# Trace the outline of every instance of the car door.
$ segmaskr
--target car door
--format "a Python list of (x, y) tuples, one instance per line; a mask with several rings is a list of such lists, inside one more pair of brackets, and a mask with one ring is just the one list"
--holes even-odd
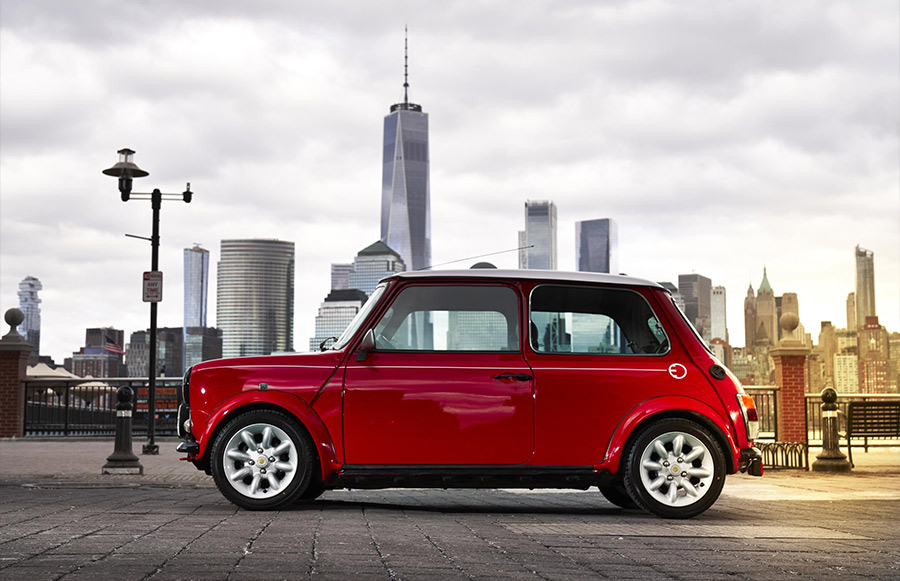
[(345, 369), (343, 409), (345, 457), (348, 465), (515, 465), (529, 461), (533, 451), (533, 378), (521, 351), (520, 298), (516, 288), (500, 284), (441, 285), (417, 283), (403, 287), (372, 329), (376, 346), (363, 357), (351, 357)]
[(612, 434), (624, 417), (640, 403), (664, 393), (672, 393), (681, 387), (669, 370), (673, 357), (668, 337), (645, 297), (635, 290), (608, 287), (543, 284), (535, 287), (530, 294), (527, 360), (535, 375), (536, 403), (535, 451), (534, 464), (587, 465), (602, 461)]

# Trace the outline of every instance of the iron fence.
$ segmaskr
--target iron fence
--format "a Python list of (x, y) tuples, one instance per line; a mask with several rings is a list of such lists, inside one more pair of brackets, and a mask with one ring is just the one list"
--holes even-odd
[[(134, 435), (147, 435), (149, 401), (149, 382), (147, 378), (80, 378), (70, 379), (42, 378), (25, 380), (25, 407), (24, 436), (106, 436), (115, 434), (116, 412), (116, 389), (121, 386), (130, 386), (136, 391), (136, 401), (132, 426)], [(181, 378), (164, 377), (156, 379), (155, 434), (161, 436), (177, 435), (177, 410)]]

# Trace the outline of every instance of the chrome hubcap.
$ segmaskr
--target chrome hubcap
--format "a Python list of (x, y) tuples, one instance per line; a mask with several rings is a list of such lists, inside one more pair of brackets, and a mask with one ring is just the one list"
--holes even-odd
[(243, 428), (233, 435), (225, 446), (224, 470), (227, 481), (239, 493), (250, 498), (262, 499), (274, 496), (290, 484), (296, 476), (299, 459), (296, 447), (286, 433), (278, 427), (268, 424), (254, 424)]
[(656, 501), (671, 507), (685, 506), (695, 503), (709, 491), (714, 477), (714, 464), (712, 456), (702, 442), (693, 435), (682, 432), (670, 432), (657, 437), (644, 449), (640, 463), (640, 475), (643, 486)]

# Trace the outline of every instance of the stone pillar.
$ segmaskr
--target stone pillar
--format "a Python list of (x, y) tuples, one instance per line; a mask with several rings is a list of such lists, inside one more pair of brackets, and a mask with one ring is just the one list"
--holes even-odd
[(27, 363), (33, 347), (17, 332), (16, 328), (24, 319), (24, 315), (21, 310), (14, 308), (8, 310), (5, 314), (5, 322), (10, 325), (10, 331), (0, 341), (0, 437), (4, 438), (24, 436), (25, 390), (24, 381), (26, 377)]
[(775, 364), (775, 382), (779, 387), (777, 394), (777, 420), (778, 440), (784, 442), (808, 443), (806, 420), (806, 404), (805, 395), (807, 384), (807, 358), (811, 350), (793, 337), (794, 331), (799, 326), (799, 317), (794, 313), (789, 312), (782, 315), (780, 324), (784, 332), (783, 338), (770, 352)]

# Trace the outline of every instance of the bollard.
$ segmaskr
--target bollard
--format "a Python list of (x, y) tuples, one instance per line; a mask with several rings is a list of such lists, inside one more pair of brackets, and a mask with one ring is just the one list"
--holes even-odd
[(822, 413), (822, 429), (823, 449), (811, 466), (813, 471), (832, 472), (847, 472), (851, 471), (851, 465), (844, 454), (839, 450), (838, 420), (837, 393), (833, 388), (827, 388), (822, 391), (821, 396), (823, 403), (821, 407)]
[(107, 462), (102, 469), (102, 474), (143, 474), (143, 467), (140, 463), (138, 457), (132, 452), (132, 417), (134, 390), (126, 385), (118, 388), (116, 394), (117, 400), (116, 411), (117, 409), (115, 447), (114, 452), (107, 458)]

